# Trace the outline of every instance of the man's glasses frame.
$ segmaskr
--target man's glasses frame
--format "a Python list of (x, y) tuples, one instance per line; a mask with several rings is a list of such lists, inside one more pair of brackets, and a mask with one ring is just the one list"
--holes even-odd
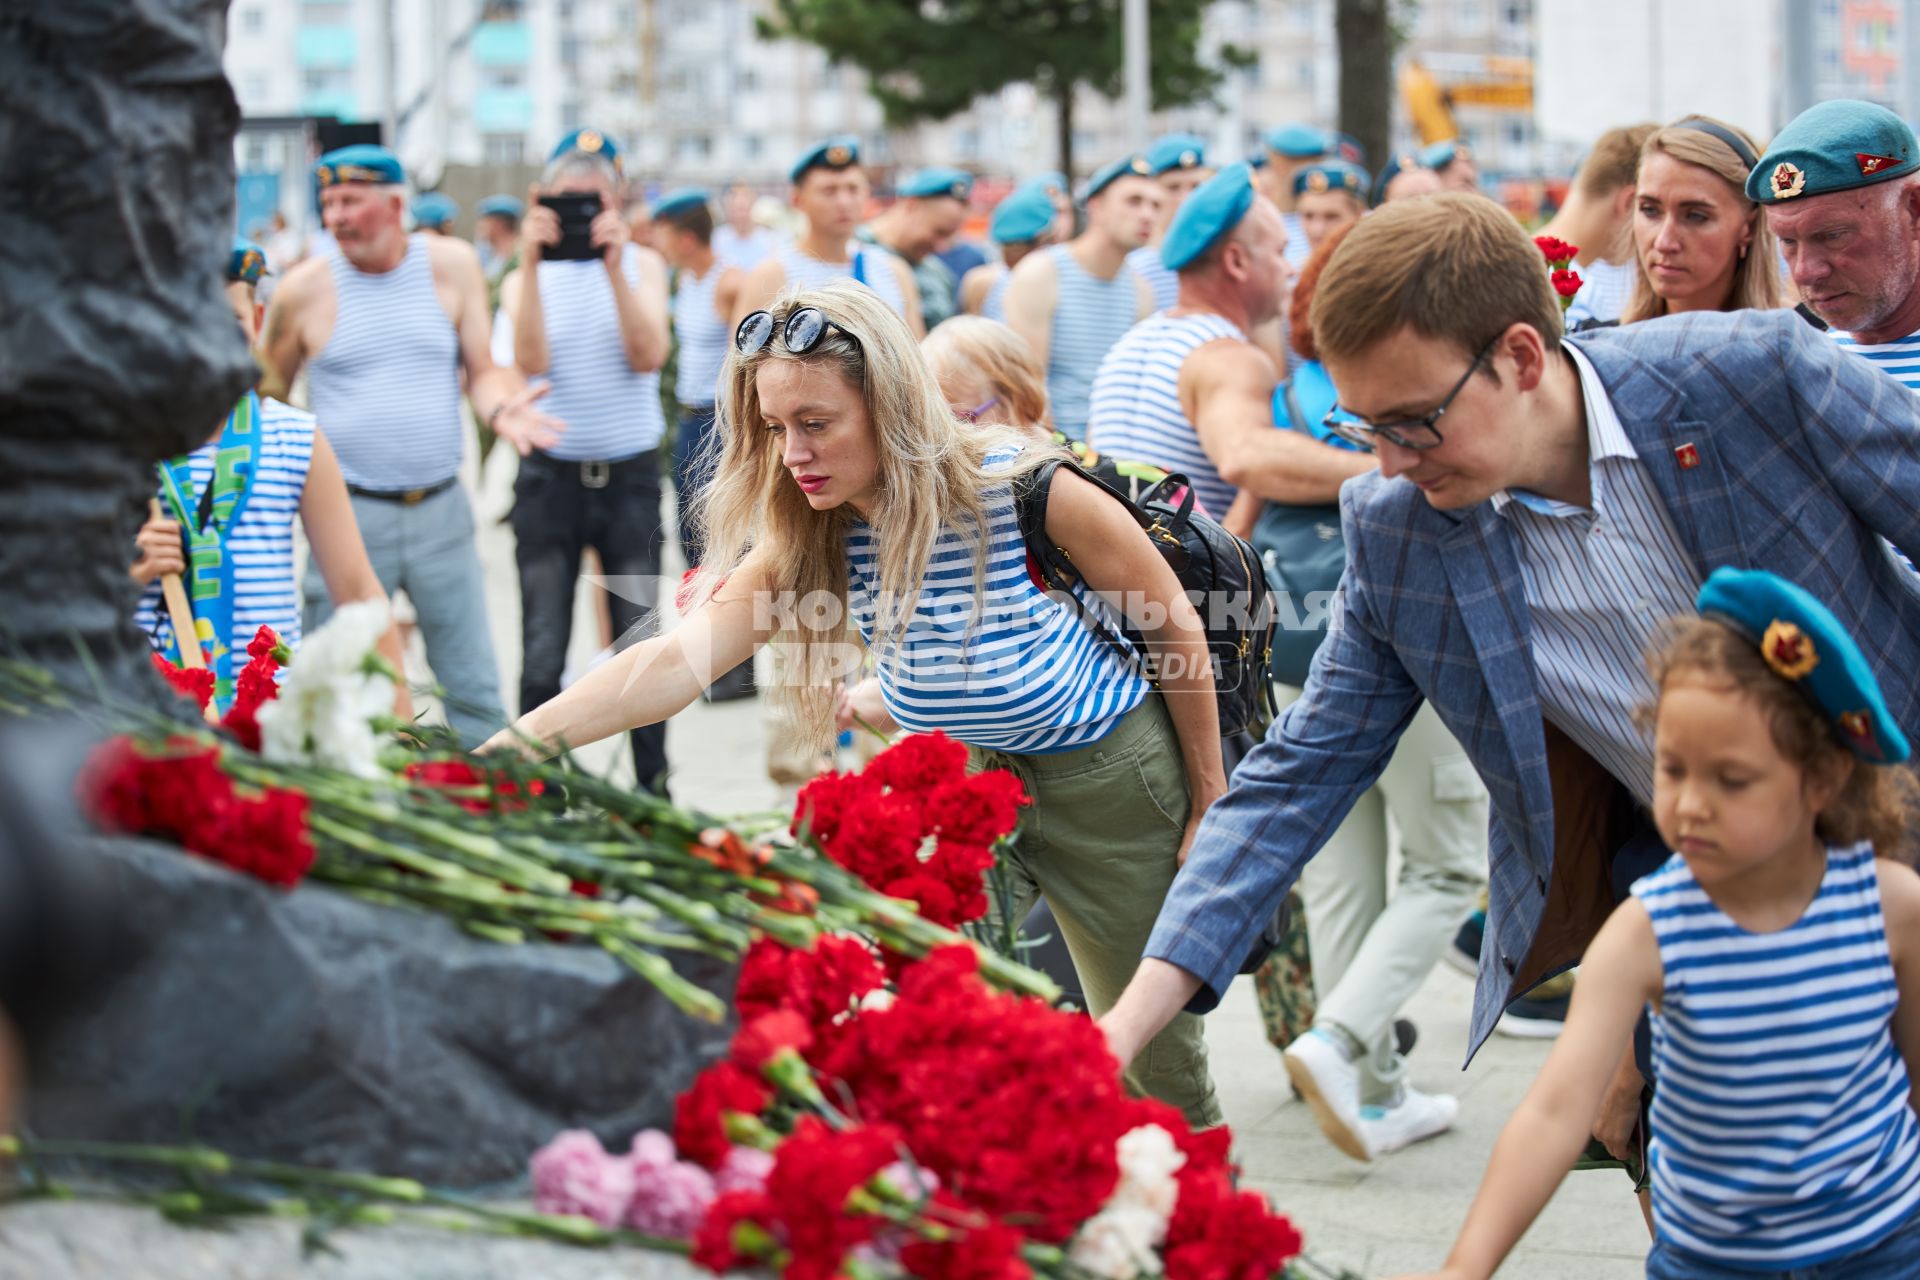
[(1477, 351), (1460, 379), (1433, 410), (1424, 415), (1377, 424), (1368, 422), (1336, 403), (1323, 418), (1322, 426), (1327, 431), (1368, 451), (1374, 450), (1378, 438), (1384, 438), (1397, 446), (1417, 451), (1431, 450), (1444, 442), (1436, 424), (1464, 388), (1492, 350), (1501, 335), (1495, 334)]

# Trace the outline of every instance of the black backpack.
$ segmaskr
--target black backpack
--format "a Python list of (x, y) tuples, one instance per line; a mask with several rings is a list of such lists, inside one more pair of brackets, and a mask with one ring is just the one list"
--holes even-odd
[[(1214, 672), (1221, 735), (1263, 734), (1274, 713), (1269, 674), (1276, 612), (1260, 561), (1253, 548), (1214, 520), (1193, 511), (1194, 494), (1187, 477), (1172, 473), (1135, 500), (1072, 461), (1057, 459), (1045, 463), (1020, 480), (1015, 497), (1019, 524), (1034, 574), (1046, 589), (1063, 593), (1091, 629), (1138, 671), (1146, 646), (1131, 624), (1120, 625), (1132, 647), (1067, 588), (1078, 577), (1065, 551), (1053, 543), (1045, 531), (1046, 502), (1055, 471), (1067, 467), (1126, 507), (1174, 572), (1204, 624)], [(1184, 489), (1177, 505), (1166, 495)]]

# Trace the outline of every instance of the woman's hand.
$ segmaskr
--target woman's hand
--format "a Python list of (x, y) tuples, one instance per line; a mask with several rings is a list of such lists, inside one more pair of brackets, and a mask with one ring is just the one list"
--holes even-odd
[(1177, 857), (1177, 866), (1184, 866), (1200, 825), (1212, 803), (1224, 793), (1223, 785), (1217, 789), (1212, 786), (1201, 789), (1194, 789), (1190, 781), (1190, 813)]
[(1641, 1101), (1644, 1083), (1629, 1049), (1607, 1087), (1592, 1132), (1615, 1159), (1631, 1163), (1639, 1157), (1632, 1137), (1641, 1116)]
[(179, 523), (170, 519), (150, 518), (139, 530), (135, 541), (141, 555), (128, 571), (134, 581), (144, 586), (166, 573), (184, 574), (186, 567)]
[(889, 736), (900, 728), (886, 709), (877, 677), (868, 677), (852, 685), (841, 685), (836, 694), (835, 717), (836, 732), (844, 732), (857, 728), (877, 730), (882, 737)]

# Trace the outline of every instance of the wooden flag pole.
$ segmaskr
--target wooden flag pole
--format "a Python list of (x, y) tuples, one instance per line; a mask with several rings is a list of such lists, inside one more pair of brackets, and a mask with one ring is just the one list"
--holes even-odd
[[(204, 669), (206, 665), (191, 607), (181, 576), (177, 573), (167, 572), (160, 576), (164, 600), (180, 654), (180, 665), (187, 669)], [(150, 517), (156, 521), (165, 518), (158, 497), (150, 499)]]

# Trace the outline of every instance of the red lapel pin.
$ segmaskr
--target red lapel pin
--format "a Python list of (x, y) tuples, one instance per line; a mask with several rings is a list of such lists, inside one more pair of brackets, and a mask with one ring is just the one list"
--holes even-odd
[(1701, 459), (1697, 448), (1693, 443), (1689, 442), (1676, 447), (1674, 451), (1674, 455), (1680, 468), (1684, 470), (1691, 470), (1697, 468), (1700, 464)]

